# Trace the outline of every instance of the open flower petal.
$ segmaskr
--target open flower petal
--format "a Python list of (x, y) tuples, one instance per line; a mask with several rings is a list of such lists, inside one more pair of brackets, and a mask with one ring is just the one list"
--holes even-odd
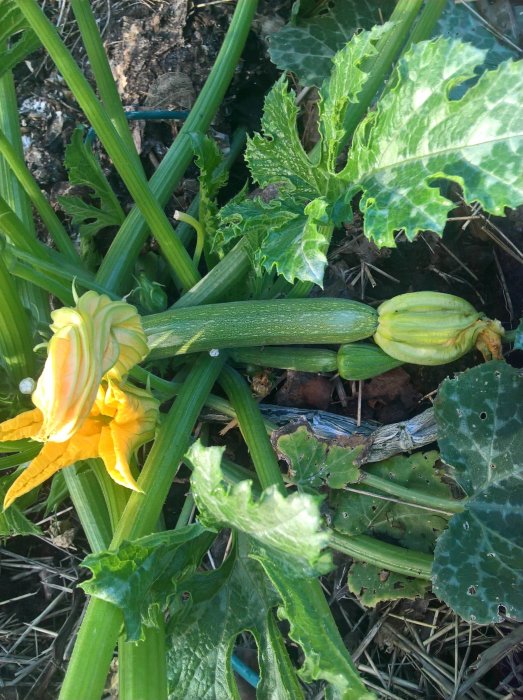
[(120, 380), (131, 368), (145, 357), (148, 351), (146, 340), (138, 313), (134, 307), (122, 301), (113, 301), (106, 296), (90, 291), (78, 299), (76, 308), (65, 307), (52, 312), (53, 323), (51, 327), (54, 333), (48, 345), (48, 358), (33, 395), (33, 402), (42, 412), (44, 419), (38, 440), (44, 441), (65, 442), (78, 430), (89, 415), (103, 377)]
[(21, 413), (15, 417), (0, 424), (0, 442), (5, 441), (17, 440), (27, 438), (36, 438), (40, 432), (43, 420), (43, 415), (39, 409), (35, 409)]
[[(5, 509), (17, 498), (41, 484), (59, 470), (81, 460), (101, 457), (111, 478), (117, 483), (136, 491), (140, 490), (130, 470), (130, 460), (133, 453), (138, 447), (153, 438), (158, 414), (158, 403), (148, 391), (127, 384), (120, 386), (115, 380), (109, 380), (98, 387), (96, 399), (88, 416), (70, 439), (62, 442), (47, 441), (39, 454), (16, 480), (7, 492), (4, 503)], [(40, 436), (43, 417), (39, 409), (34, 409), (0, 425), (0, 441)]]

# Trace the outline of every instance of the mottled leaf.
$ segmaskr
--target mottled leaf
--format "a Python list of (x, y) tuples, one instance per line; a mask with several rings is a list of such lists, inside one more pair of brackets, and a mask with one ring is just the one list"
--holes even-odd
[(279, 434), (276, 440), (276, 448), (280, 457), (286, 461), (289, 466), (289, 476), (292, 483), (302, 490), (309, 491), (317, 489), (326, 483), (333, 489), (343, 488), (346, 484), (356, 482), (360, 475), (360, 470), (353, 462), (360, 454), (362, 447), (351, 448), (334, 444), (330, 441), (317, 438), (307, 424), (292, 428), (291, 431)]
[(478, 201), (485, 210), (503, 216), (506, 207), (523, 203), (523, 175), (520, 164), (523, 147), (519, 114), (523, 96), (523, 62), (505, 62), (495, 70), (485, 72), (460, 100), (449, 100), (450, 91), (474, 75), (474, 69), (484, 61), (485, 52), (458, 41), (439, 39), (414, 45), (401, 59), (391, 81), (393, 86), (379, 101), (376, 109), (357, 128), (348, 162), (340, 177), (360, 187), (363, 193), (359, 206), (365, 215), (365, 234), (379, 246), (394, 246), (394, 231), (403, 230), (411, 241), (419, 231), (428, 229), (441, 234), (449, 210), (456, 206), (440, 193), (436, 181), (446, 179), (459, 183), (466, 202)]
[(382, 34), (388, 30), (390, 25), (377, 25), (370, 31), (355, 35), (350, 42), (333, 57), (330, 75), (323, 83), (320, 90), (319, 111), (319, 129), (322, 139), (322, 147), (320, 165), (332, 173), (336, 172), (336, 162), (341, 146), (345, 140), (345, 133), (344, 122), (347, 110), (350, 104), (358, 101), (357, 97), (367, 78), (368, 74), (365, 69), (366, 62), (377, 55), (375, 44)]
[(282, 76), (273, 87), (265, 99), (262, 127), (263, 135), (256, 134), (248, 140), (245, 156), (253, 179), (262, 187), (278, 183), (295, 194), (312, 200), (326, 190), (327, 177), (324, 171), (314, 166), (304, 150), (299, 137), (296, 123), (298, 110), (295, 104), (295, 92), (289, 89), (286, 79)]
[(0, 0), (0, 52), (0, 77), (23, 60), (40, 46), (40, 42), (37, 36), (30, 28), (23, 14), (19, 9), (17, 3), (13, 0)]
[(185, 700), (189, 698), (207, 698), (215, 700), (239, 700), (240, 696), (232, 673), (231, 658), (237, 637), (242, 632), (249, 631), (256, 640), (261, 677), (258, 689), (259, 696), (284, 700), (301, 700), (303, 694), (274, 618), (273, 609), (278, 604), (278, 597), (259, 564), (249, 557), (250, 544), (248, 538), (240, 537), (239, 542), (219, 569), (205, 573), (197, 572), (184, 583), (183, 592), (178, 593), (171, 606), (172, 618), (169, 627), (167, 662), (169, 700)]
[(153, 534), (130, 542), (125, 542), (115, 551), (104, 551), (86, 556), (82, 565), (90, 569), (94, 577), (80, 585), (88, 594), (114, 604), (122, 610), (127, 640), (134, 641), (143, 638), (142, 625), (155, 626), (157, 619), (186, 577), (193, 573), (214, 538), (199, 525), (195, 524), (176, 530)]
[(250, 536), (272, 556), (281, 558), (287, 567), (303, 576), (327, 572), (331, 567), (331, 557), (324, 549), (328, 542), (328, 532), (322, 528), (319, 507), (319, 498), (308, 495), (295, 493), (285, 498), (274, 486), (266, 489), (258, 501), (253, 500), (252, 481), (243, 481), (233, 486), (227, 486), (224, 482), (220, 464), (224, 448), (204, 448), (199, 441), (192, 445), (188, 453), (191, 462), (194, 466), (191, 481), (195, 501), (199, 509), (201, 522), (208, 528), (232, 527)]
[(220, 189), (228, 182), (228, 170), (219, 167), (223, 161), (223, 156), (215, 141), (208, 137), (200, 134), (192, 134), (193, 147), (196, 154), (195, 162), (200, 172), (199, 177), (199, 221), (203, 225), (207, 240), (213, 240), (218, 224), (217, 216), (218, 208), (216, 197)]
[(296, 17), (293, 25), (288, 25), (270, 37), (269, 51), (271, 59), (280, 69), (293, 71), (298, 77), (301, 84), (320, 86), (322, 82), (329, 74), (332, 66), (331, 62), (336, 52), (344, 46), (358, 29), (368, 29), (381, 22), (389, 16), (394, 6), (390, 0), (381, 1), (379, 5), (371, 0), (338, 0), (323, 14), (306, 18)]
[(503, 362), (497, 361), (473, 368), (453, 379), (446, 380), (441, 387), (435, 405), (435, 413), (442, 459), (451, 466), (454, 477), (469, 497), (463, 512), (452, 517), (448, 528), (438, 540), (433, 568), (433, 591), (465, 619), (484, 624), (500, 620), (505, 615), (523, 619), (523, 379), (516, 370)]
[(350, 568), (347, 579), (348, 590), (356, 595), (360, 602), (367, 607), (374, 607), (381, 602), (409, 598), (423, 597), (429, 585), (427, 581), (384, 570), (365, 562), (354, 562)]
[(486, 54), (484, 67), (478, 66), (479, 70), (496, 67), (503, 61), (512, 58), (517, 58), (518, 52), (507, 44), (501, 42), (489, 29), (487, 25), (483, 22), (474, 6), (452, 0), (448, 0), (445, 8), (437, 23), (433, 33), (434, 38), (440, 36), (450, 39), (456, 39), (473, 44), (477, 48), (485, 50)]
[(307, 682), (322, 679), (332, 684), (325, 697), (343, 700), (375, 700), (374, 694), (366, 690), (345, 647), (318, 580), (295, 576), (263, 553), (253, 552), (253, 556), (260, 562), (280, 595), (282, 604), (278, 611), (279, 618), (288, 620), (290, 626), (289, 635), (302, 649), (304, 654), (304, 661), (299, 673), (303, 680)]
[[(446, 516), (409, 505), (376, 497), (367, 488), (365, 495), (352, 492), (341, 492), (335, 496), (333, 504), (335, 508), (333, 523), (335, 528), (349, 535), (366, 534), (393, 540), (403, 547), (425, 552), (431, 552), (437, 537), (445, 528), (447, 524)], [(415, 453), (410, 457), (399, 455), (378, 463), (366, 465), (365, 472), (429, 495), (450, 498), (450, 488), (441, 481), (441, 472), (434, 467), (439, 454), (434, 451), (423, 453)]]

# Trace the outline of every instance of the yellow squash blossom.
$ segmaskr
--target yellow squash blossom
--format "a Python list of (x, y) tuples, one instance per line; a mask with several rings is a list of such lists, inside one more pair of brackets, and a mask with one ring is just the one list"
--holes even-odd
[[(4, 508), (9, 507), (14, 500), (39, 485), (61, 469), (79, 460), (101, 458), (109, 474), (115, 482), (134, 490), (139, 490), (131, 472), (129, 462), (132, 454), (139, 446), (153, 438), (158, 414), (158, 403), (148, 391), (129, 385), (119, 385), (117, 381), (110, 378), (99, 386), (95, 401), (88, 416), (72, 436), (64, 441), (46, 441), (40, 453), (20, 475), (7, 491), (4, 502)], [(41, 440), (44, 416), (40, 409), (36, 408), (0, 424), (0, 441), (6, 441), (30, 438)]]
[(51, 329), (54, 333), (48, 345), (48, 357), (32, 397), (33, 402), (42, 414), (39, 432), (33, 436), (40, 441), (64, 442), (69, 440), (79, 429), (90, 413), (103, 377), (120, 380), (133, 366), (141, 361), (148, 353), (146, 338), (136, 308), (122, 301), (112, 301), (108, 296), (89, 291), (80, 297), (75, 308), (64, 307), (53, 312)]

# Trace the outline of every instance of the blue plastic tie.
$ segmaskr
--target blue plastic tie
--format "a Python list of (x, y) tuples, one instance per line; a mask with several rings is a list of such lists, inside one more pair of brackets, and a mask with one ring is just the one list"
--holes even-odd
[[(143, 111), (126, 111), (125, 115), (128, 121), (145, 120), (184, 120), (189, 116), (189, 111), (169, 110), (145, 110)], [(92, 127), (90, 127), (87, 132), (84, 141), (85, 145), (92, 146), (96, 137), (96, 133)]]
[(232, 667), (235, 672), (240, 676), (249, 684), (255, 688), (258, 686), (260, 679), (259, 675), (243, 662), (236, 656), (232, 654)]

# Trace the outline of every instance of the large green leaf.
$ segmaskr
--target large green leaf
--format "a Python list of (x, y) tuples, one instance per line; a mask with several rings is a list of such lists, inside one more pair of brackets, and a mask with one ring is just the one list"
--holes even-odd
[(307, 682), (321, 679), (327, 681), (332, 686), (324, 697), (342, 700), (373, 700), (376, 696), (366, 690), (342, 641), (337, 627), (318, 581), (310, 578), (306, 579), (294, 575), (264, 553), (255, 551), (252, 555), (259, 560), (281, 597), (282, 604), (278, 611), (279, 617), (288, 621), (290, 626), (289, 636), (301, 646), (305, 656), (304, 662), (299, 675)]
[(143, 624), (155, 626), (158, 614), (162, 614), (171, 597), (175, 594), (185, 578), (194, 572), (214, 538), (199, 525), (191, 525), (177, 530), (153, 534), (131, 542), (125, 542), (115, 551), (104, 551), (89, 555), (83, 560), (83, 566), (89, 568), (93, 575), (92, 579), (80, 585), (88, 594), (114, 604), (122, 610), (127, 640), (136, 641), (143, 637)]
[(354, 462), (361, 452), (362, 447), (351, 448), (335, 444), (330, 441), (318, 439), (308, 425), (291, 426), (291, 429), (280, 434), (276, 440), (276, 448), (280, 457), (286, 461), (289, 467), (289, 479), (302, 490), (307, 491), (316, 490), (326, 482), (330, 487), (336, 489), (343, 488), (346, 484), (358, 481), (361, 472)]
[(471, 369), (454, 379), (446, 380), (440, 388), (435, 408), (441, 454), (444, 461), (452, 467), (453, 475), (469, 497), (464, 512), (452, 517), (448, 528), (438, 540), (433, 568), (433, 588), (436, 594), (465, 619), (482, 623), (498, 621), (505, 615), (523, 619), (523, 379), (517, 371), (503, 362), (496, 361)]
[(40, 46), (40, 42), (37, 36), (30, 28), (24, 16), (14, 0), (0, 0), (0, 77), (23, 60)]
[(320, 526), (319, 498), (304, 494), (295, 493), (286, 498), (275, 488), (271, 487), (265, 490), (258, 501), (253, 500), (251, 481), (243, 481), (233, 486), (227, 486), (224, 482), (220, 464), (224, 448), (204, 448), (199, 441), (192, 445), (188, 453), (191, 462), (194, 466), (191, 481), (195, 501), (200, 511), (200, 519), (208, 528), (232, 527), (252, 537), (262, 549), (283, 562), (285, 567), (301, 576), (310, 576), (328, 571), (331, 567), (331, 557), (324, 549), (328, 543), (328, 532)]
[(313, 85), (320, 86), (322, 82), (330, 73), (332, 58), (349, 40), (358, 29), (368, 29), (386, 19), (395, 5), (391, 0), (382, 0), (379, 4), (371, 0), (336, 0), (324, 14), (302, 18), (298, 15), (293, 25), (288, 25), (270, 37), (269, 52), (272, 60), (280, 69), (293, 71), (298, 77), (303, 85)]
[(171, 607), (172, 618), (169, 627), (167, 664), (169, 700), (185, 700), (189, 698), (208, 698), (214, 700), (238, 700), (240, 696), (235, 683), (231, 665), (231, 657), (237, 636), (248, 630), (256, 640), (261, 677), (258, 689), (259, 697), (276, 698), (283, 700), (301, 700), (303, 694), (284, 646), (282, 638), (274, 619), (273, 608), (278, 604), (278, 596), (258, 563), (249, 557), (250, 543), (246, 537), (240, 537), (239, 542), (219, 569), (205, 573), (196, 573), (184, 583), (183, 594), (178, 594)]
[(439, 193), (437, 180), (448, 179), (460, 184), (466, 202), (478, 201), (486, 211), (503, 216), (506, 207), (523, 203), (523, 175), (520, 165), (523, 147), (520, 107), (523, 99), (523, 62), (505, 62), (495, 70), (485, 72), (460, 100), (449, 99), (451, 90), (474, 75), (474, 69), (484, 61), (485, 52), (458, 41), (439, 39), (414, 45), (400, 60), (392, 79), (392, 87), (379, 101), (376, 109), (356, 130), (348, 162), (340, 177), (352, 185), (356, 183), (363, 190), (359, 208), (365, 213), (365, 234), (379, 246), (394, 246), (394, 232), (403, 229), (410, 240), (419, 232), (426, 229), (441, 233), (453, 203)]
[(206, 240), (212, 241), (218, 226), (217, 214), (218, 208), (216, 197), (220, 189), (228, 182), (228, 169), (219, 167), (223, 161), (223, 156), (215, 141), (208, 137), (196, 133), (191, 135), (194, 150), (196, 155), (195, 162), (200, 172), (199, 177), (199, 222), (204, 228)]
[[(338, 492), (333, 498), (333, 505), (335, 509), (333, 524), (336, 529), (349, 535), (366, 534), (394, 541), (404, 547), (431, 553), (437, 537), (446, 527), (447, 518), (443, 515), (398, 502), (377, 497), (368, 488), (364, 494), (349, 492)], [(450, 499), (450, 489), (441, 479), (442, 474), (436, 467), (438, 452), (432, 451), (424, 453), (416, 453), (409, 457), (401, 455), (395, 456), (381, 462), (366, 465), (365, 472), (419, 492)]]

